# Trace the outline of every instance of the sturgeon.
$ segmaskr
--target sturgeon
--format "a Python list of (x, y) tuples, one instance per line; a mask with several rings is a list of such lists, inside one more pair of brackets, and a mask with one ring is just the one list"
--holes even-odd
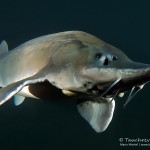
[(10, 51), (8, 51), (8, 45), (4, 40), (0, 46), (0, 104), (1, 105), (9, 100), (13, 97), (15, 97), (14, 101), (15, 105), (19, 105), (24, 101), (25, 97), (30, 97), (40, 99), (64, 99), (77, 100), (77, 108), (82, 117), (89, 123), (96, 132), (103, 132), (109, 125), (112, 119), (115, 107), (115, 98), (118, 96), (122, 97), (126, 91), (130, 91), (129, 96), (124, 106), (134, 97), (137, 92), (141, 90), (146, 83), (150, 81), (150, 65), (135, 62), (128, 58), (122, 51), (92, 35), (81, 31), (67, 31), (43, 36), (33, 39), (25, 43)]

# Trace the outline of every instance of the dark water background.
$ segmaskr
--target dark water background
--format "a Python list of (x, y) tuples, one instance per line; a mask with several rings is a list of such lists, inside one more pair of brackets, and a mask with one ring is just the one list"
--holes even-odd
[[(17, 0), (11, 1), (4, 1), (0, 0), (0, 37), (8, 42), (10, 49), (14, 48), (20, 44), (31, 39), (42, 35), (71, 30), (80, 30), (88, 32), (121, 49), (133, 60), (150, 64), (150, 2), (137, 0), (111, 0), (106, 0), (68, 1), (46, 1), (42, 0), (32, 1), (21, 1)], [(6, 104), (0, 107), (0, 150), (73, 150), (90, 150), (97, 149), (101, 150), (122, 149), (120, 145), (119, 138), (146, 138), (150, 139), (150, 85), (146, 85), (142, 92), (138, 94), (130, 104), (124, 110), (122, 106), (126, 99), (118, 99), (113, 119), (110, 125), (106, 131), (100, 134), (98, 134), (92, 130), (90, 126), (83, 120), (77, 112), (74, 102), (46, 102), (41, 100), (27, 99), (23, 104), (18, 107), (14, 106), (12, 101), (7, 102)], [(140, 147), (133, 147), (140, 150)], [(144, 147), (144, 149), (148, 149), (149, 147)]]

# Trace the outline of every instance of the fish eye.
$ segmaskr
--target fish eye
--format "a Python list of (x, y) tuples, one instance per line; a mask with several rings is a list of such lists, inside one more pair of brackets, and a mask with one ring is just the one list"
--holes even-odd
[(118, 56), (113, 56), (112, 60), (114, 61), (118, 60)]
[(96, 53), (95, 55), (95, 59), (97, 60), (103, 55), (100, 53)]

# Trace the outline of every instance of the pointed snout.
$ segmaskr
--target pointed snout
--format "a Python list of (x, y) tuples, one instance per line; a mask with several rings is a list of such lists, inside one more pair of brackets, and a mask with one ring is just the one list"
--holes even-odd
[(131, 62), (126, 63), (126, 64), (123, 69), (120, 70), (121, 78), (123, 83), (127, 85), (128, 84), (132, 86), (140, 85), (145, 83), (149, 81), (150, 81), (150, 64), (136, 63), (138, 62), (129, 61)]

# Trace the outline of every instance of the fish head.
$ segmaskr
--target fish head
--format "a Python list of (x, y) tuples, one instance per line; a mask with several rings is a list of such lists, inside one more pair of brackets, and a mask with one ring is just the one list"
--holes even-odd
[(111, 97), (119, 90), (118, 94), (129, 90), (133, 87), (137, 87), (141, 88), (143, 84), (147, 83), (150, 79), (150, 65), (135, 62), (130, 59), (119, 49), (111, 45), (106, 43), (99, 39), (89, 34), (85, 33), (80, 33), (80, 35), (73, 35), (73, 39), (67, 40), (69, 39), (63, 40), (65, 41), (52, 56), (51, 60), (51, 67), (53, 72), (49, 75), (50, 82), (57, 87), (63, 90), (78, 92), (95, 95), (101, 95), (107, 97)]
[[(150, 79), (150, 65), (141, 63), (135, 62), (128, 58), (126, 54), (125, 54), (119, 49), (106, 43), (103, 46), (98, 49), (96, 48), (91, 48), (87, 65), (83, 72), (84, 72), (84, 76), (87, 80), (87, 84), (85, 84), (88, 88), (90, 83), (94, 83), (91, 85), (94, 85), (89, 91), (98, 95), (102, 93), (103, 94), (107, 89), (111, 90), (106, 94), (107, 97), (111, 97), (113, 96), (115, 92), (119, 90), (119, 93), (125, 92), (133, 88), (134, 87), (141, 89), (145, 83), (147, 83)], [(108, 88), (113, 88), (111, 89)]]

